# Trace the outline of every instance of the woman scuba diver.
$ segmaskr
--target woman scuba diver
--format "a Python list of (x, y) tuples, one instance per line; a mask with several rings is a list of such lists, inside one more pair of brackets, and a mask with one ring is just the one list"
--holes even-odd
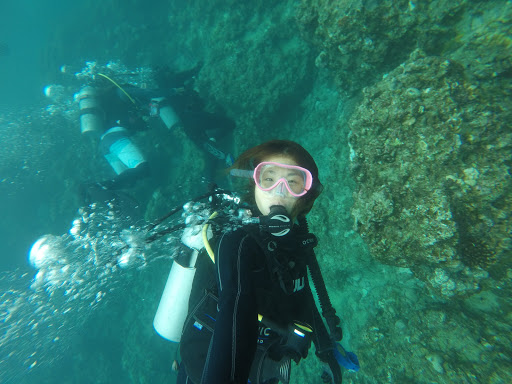
[[(291, 360), (297, 362), (307, 356), (312, 341), (315, 345), (316, 355), (328, 368), (322, 376), (323, 382), (341, 383), (342, 378), (336, 342), (342, 339), (340, 321), (329, 299), (313, 248), (317, 245), (316, 237), (308, 231), (306, 217), (323, 188), (319, 179), (317, 166), (311, 155), (300, 145), (291, 141), (273, 140), (249, 149), (240, 156), (232, 167), (231, 175), (248, 178), (251, 188), (244, 201), (251, 207), (253, 222), (259, 224), (245, 225), (230, 231), (213, 229), (214, 264), (208, 257), (199, 257), (195, 265), (197, 273), (193, 283), (189, 304), (190, 310), (181, 334), (180, 352), (182, 360), (179, 367), (178, 383), (214, 384), (219, 383), (288, 383), (290, 379)], [(196, 251), (202, 248), (201, 233), (186, 230), (182, 238), (183, 244)], [(313, 296), (310, 281), (314, 284), (327, 326), (325, 326)]]

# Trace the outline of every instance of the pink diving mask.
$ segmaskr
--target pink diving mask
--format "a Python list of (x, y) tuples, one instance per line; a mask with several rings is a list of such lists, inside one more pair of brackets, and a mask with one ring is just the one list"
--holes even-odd
[(284, 164), (273, 162), (262, 162), (257, 165), (254, 171), (253, 178), (258, 188), (263, 191), (270, 191), (280, 187), (281, 192), (284, 192), (285, 187), (291, 195), (295, 197), (300, 197), (306, 194), (311, 189), (313, 180), (311, 172), (304, 168), (297, 166)]

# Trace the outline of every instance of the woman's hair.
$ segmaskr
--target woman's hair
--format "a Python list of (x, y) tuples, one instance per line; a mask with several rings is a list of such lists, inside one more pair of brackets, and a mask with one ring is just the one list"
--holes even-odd
[[(311, 172), (313, 179), (313, 183), (311, 189), (303, 196), (299, 198), (291, 214), (292, 217), (305, 216), (311, 209), (316, 199), (322, 191), (323, 187), (319, 179), (318, 168), (312, 156), (300, 145), (295, 142), (287, 140), (272, 140), (249, 149), (240, 155), (233, 165), (231, 169), (253, 170), (260, 163), (271, 157), (278, 156), (285, 156), (295, 161), (297, 165), (307, 169)], [(251, 179), (251, 189), (248, 197), (251, 204), (255, 204), (254, 189), (255, 184), (253, 179)]]

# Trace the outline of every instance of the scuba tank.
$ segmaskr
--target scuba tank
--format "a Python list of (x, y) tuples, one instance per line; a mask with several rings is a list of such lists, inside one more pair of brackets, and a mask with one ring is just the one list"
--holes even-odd
[(153, 117), (159, 115), (166, 127), (170, 130), (174, 128), (178, 125), (180, 121), (178, 116), (169, 103), (166, 98), (162, 97), (158, 97), (160, 98), (155, 98), (151, 99), (150, 108), (150, 115)]
[(128, 137), (128, 133), (126, 129), (122, 127), (117, 126), (111, 128), (100, 137), (100, 148), (104, 156), (117, 175), (119, 175), (129, 169), (133, 169), (146, 162), (146, 160), (138, 148)]
[(104, 123), (103, 118), (103, 113), (97, 98), (97, 92), (95, 88), (91, 86), (84, 86), (76, 96), (76, 100), (78, 101), (80, 110), (80, 125), (82, 134), (95, 134), (97, 135), (102, 132)]
[[(169, 274), (153, 323), (154, 328), (159, 335), (168, 340), (174, 342), (180, 342), (184, 323), (188, 314), (189, 300), (196, 269), (194, 266), (190, 267), (184, 267), (174, 261)], [(197, 257), (197, 251), (194, 251), (193, 259)]]
[[(153, 325), (157, 333), (164, 338), (173, 342), (180, 342), (184, 324), (188, 314), (190, 294), (192, 290), (192, 286), (196, 271), (195, 265), (199, 252), (198, 250), (194, 250), (188, 263), (190, 267), (185, 267), (174, 261), (171, 268), (158, 308), (153, 321)], [(149, 231), (153, 230), (159, 224), (181, 210), (188, 211), (197, 210), (197, 206), (192, 207), (192, 203), (187, 203), (180, 207), (176, 207), (149, 227)], [(148, 242), (154, 241), (162, 235), (186, 228), (186, 225), (179, 224), (167, 230), (158, 232), (148, 238)], [(194, 202), (219, 194), (224, 194), (220, 189), (198, 197), (191, 201)]]

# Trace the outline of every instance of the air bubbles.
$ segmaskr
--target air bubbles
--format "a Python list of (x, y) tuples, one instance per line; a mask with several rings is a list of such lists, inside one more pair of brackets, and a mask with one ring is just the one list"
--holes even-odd
[(198, 215), (194, 214), (190, 215), (185, 217), (185, 224), (188, 226), (192, 225), (196, 225), (198, 223), (202, 220), (202, 217)]
[(31, 248), (29, 252), (29, 261), (31, 265), (35, 268), (40, 269), (45, 267), (50, 264), (54, 263), (55, 259), (59, 257), (59, 253), (61, 246), (59, 237), (51, 235), (45, 235), (36, 241)]
[(104, 297), (105, 296), (105, 292), (100, 291), (96, 293), (95, 300), (96, 302), (100, 302)]
[[(28, 255), (28, 260), (35, 269), (33, 273), (23, 276), (0, 277), (0, 281), (9, 285), (0, 292), (0, 314), (4, 315), (0, 324), (0, 346), (2, 350), (13, 351), (11, 356), (3, 356), (3, 362), (26, 361), (24, 368), (47, 366), (68, 347), (74, 332), (79, 332), (91, 313), (105, 306), (129, 285), (133, 274), (155, 261), (162, 262), (176, 257), (183, 249), (178, 243), (178, 237), (170, 235), (152, 243), (148, 243), (145, 229), (130, 224), (122, 217), (117, 217), (116, 210), (103, 204), (94, 204), (78, 210), (79, 216), (72, 222), (68, 233), (60, 235), (45, 235), (35, 241)], [(4, 382), (4, 371), (0, 368), (0, 382)], [(37, 350), (37, 359), (30, 355)]]
[(128, 248), (126, 251), (121, 254), (117, 261), (117, 265), (121, 268), (126, 269), (133, 266), (137, 264), (140, 266), (141, 264), (145, 264), (144, 260), (142, 256), (138, 254), (137, 250), (133, 248)]
[(39, 268), (45, 263), (46, 256), (49, 252), (49, 245), (45, 243), (45, 236), (36, 241), (31, 248), (29, 255), (29, 261), (31, 265), (35, 268)]
[(72, 223), (72, 225), (69, 231), (69, 234), (75, 238), (79, 236), (82, 229), (82, 224), (83, 224), (82, 220), (79, 219), (75, 219)]

